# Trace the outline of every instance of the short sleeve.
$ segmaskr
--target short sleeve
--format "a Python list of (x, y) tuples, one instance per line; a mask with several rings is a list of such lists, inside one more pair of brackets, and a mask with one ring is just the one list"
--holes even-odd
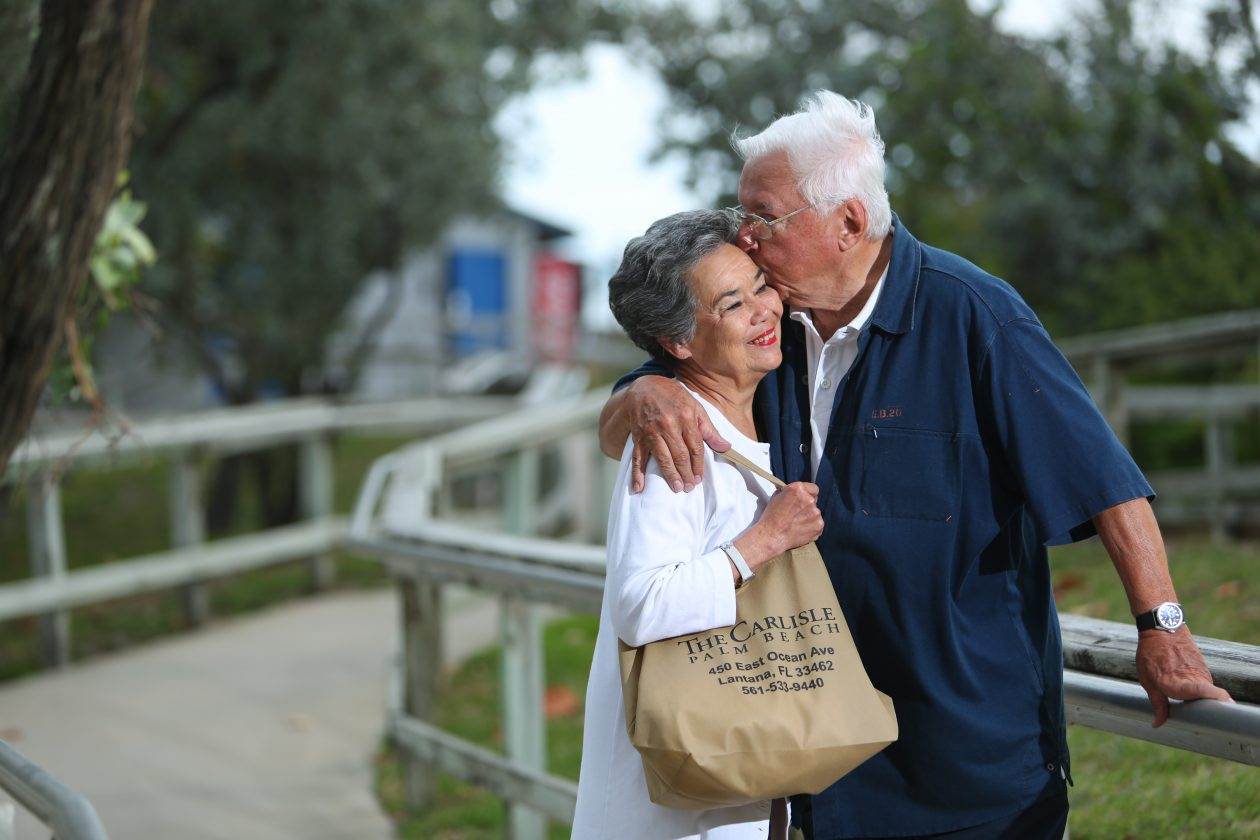
[(623, 375), (613, 386), (613, 393), (629, 385), (638, 378), (649, 375), (656, 375), (674, 378), (673, 372), (659, 360), (650, 358), (637, 368)]
[(1155, 498), (1151, 486), (1098, 410), (1078, 376), (1038, 321), (1021, 317), (999, 327), (981, 364), (979, 382), (980, 413), (987, 416), (990, 433), (1031, 514), (1042, 542), (1053, 544), (1084, 539), (1096, 533), (1091, 517), (1115, 505), (1138, 498)]

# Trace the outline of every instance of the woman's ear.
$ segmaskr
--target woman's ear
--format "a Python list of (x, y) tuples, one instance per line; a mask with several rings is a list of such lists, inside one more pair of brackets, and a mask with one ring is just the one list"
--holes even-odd
[(658, 338), (657, 341), (664, 350), (672, 356), (681, 361), (692, 357), (692, 353), (690, 349), (689, 344), (685, 344), (663, 338)]

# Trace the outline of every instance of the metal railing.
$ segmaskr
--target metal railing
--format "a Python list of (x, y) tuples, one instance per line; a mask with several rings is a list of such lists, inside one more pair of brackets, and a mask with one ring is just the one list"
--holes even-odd
[[(56, 840), (107, 840), (107, 835), (92, 805), (87, 799), (70, 788), (0, 739), (0, 787), (6, 791), (21, 805), (51, 829)], [(0, 823), (0, 835), (5, 835), (5, 826)]]
[[(328, 554), (343, 543), (346, 520), (333, 515), (333, 435), (341, 432), (429, 434), (503, 413), (517, 403), (509, 398), (470, 397), (453, 400), (434, 398), (375, 404), (336, 404), (326, 400), (298, 399), (238, 408), (221, 409), (139, 423), (119, 440), (111, 440), (98, 432), (84, 438), (81, 429), (31, 434), (15, 452), (3, 482), (25, 485), (27, 530), (31, 578), (0, 586), (0, 621), (39, 614), (42, 661), (53, 667), (70, 661), (69, 609), (112, 599), (182, 586), (188, 623), (198, 625), (210, 618), (206, 580), (309, 557), (315, 589), (330, 585), (335, 571)], [(157, 456), (169, 461), (168, 512), (172, 549), (69, 572), (67, 565), (60, 485), (66, 469), (109, 469), (128, 460)], [(301, 523), (206, 542), (200, 468), (204, 460), (286, 444), (299, 445), (298, 476)]]
[[(443, 771), (492, 791), (509, 803), (509, 830), (513, 838), (543, 837), (546, 819), (571, 820), (577, 786), (546, 771), (539, 603), (598, 614), (604, 581), (604, 549), (592, 544), (603, 532), (613, 463), (598, 452), (594, 426), (607, 394), (601, 391), (569, 404), (554, 405), (506, 416), (402, 449), (375, 462), (358, 499), (349, 543), (381, 558), (393, 574), (400, 593), (403, 647), (387, 734), (407, 752), (407, 801), (420, 808), (432, 800), (435, 771)], [(1175, 705), (1167, 725), (1151, 729), (1149, 703), (1132, 676), (1137, 631), (1125, 625), (1064, 614), (1065, 696), (1070, 721), (1131, 737), (1260, 766), (1260, 658), (1260, 648), (1208, 639), (1198, 640), (1218, 680), (1242, 702), (1233, 705), (1209, 701)], [(504, 756), (441, 731), (433, 722), (441, 663), (441, 589), (450, 583), (471, 586), (499, 597), (502, 611)], [(501, 533), (486, 529), (486, 518), (461, 507), (452, 495), (461, 473), (477, 468), (478, 461), (500, 480), (507, 504), (501, 514)], [(548, 460), (561, 474), (550, 492), (573, 509), (566, 539), (543, 539), (531, 533), (541, 511), (552, 506), (538, 466)]]

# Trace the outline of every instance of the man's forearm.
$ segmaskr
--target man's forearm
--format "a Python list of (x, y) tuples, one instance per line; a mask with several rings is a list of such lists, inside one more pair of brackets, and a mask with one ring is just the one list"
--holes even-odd
[(608, 457), (614, 460), (620, 460), (630, 433), (630, 419), (625, 407), (627, 393), (629, 389), (624, 387), (612, 395), (606, 403), (599, 418), (599, 439), (601, 451)]
[(1133, 614), (1150, 610), (1159, 603), (1177, 600), (1169, 570), (1163, 540), (1149, 502), (1145, 499), (1136, 499), (1113, 507), (1095, 516), (1093, 521), (1122, 582)]

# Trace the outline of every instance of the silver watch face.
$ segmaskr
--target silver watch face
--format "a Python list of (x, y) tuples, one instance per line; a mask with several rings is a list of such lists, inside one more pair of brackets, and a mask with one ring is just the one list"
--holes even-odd
[(1182, 608), (1178, 605), (1174, 603), (1165, 603), (1157, 606), (1155, 617), (1158, 625), (1166, 630), (1175, 630), (1181, 626), (1184, 622), (1184, 614)]

